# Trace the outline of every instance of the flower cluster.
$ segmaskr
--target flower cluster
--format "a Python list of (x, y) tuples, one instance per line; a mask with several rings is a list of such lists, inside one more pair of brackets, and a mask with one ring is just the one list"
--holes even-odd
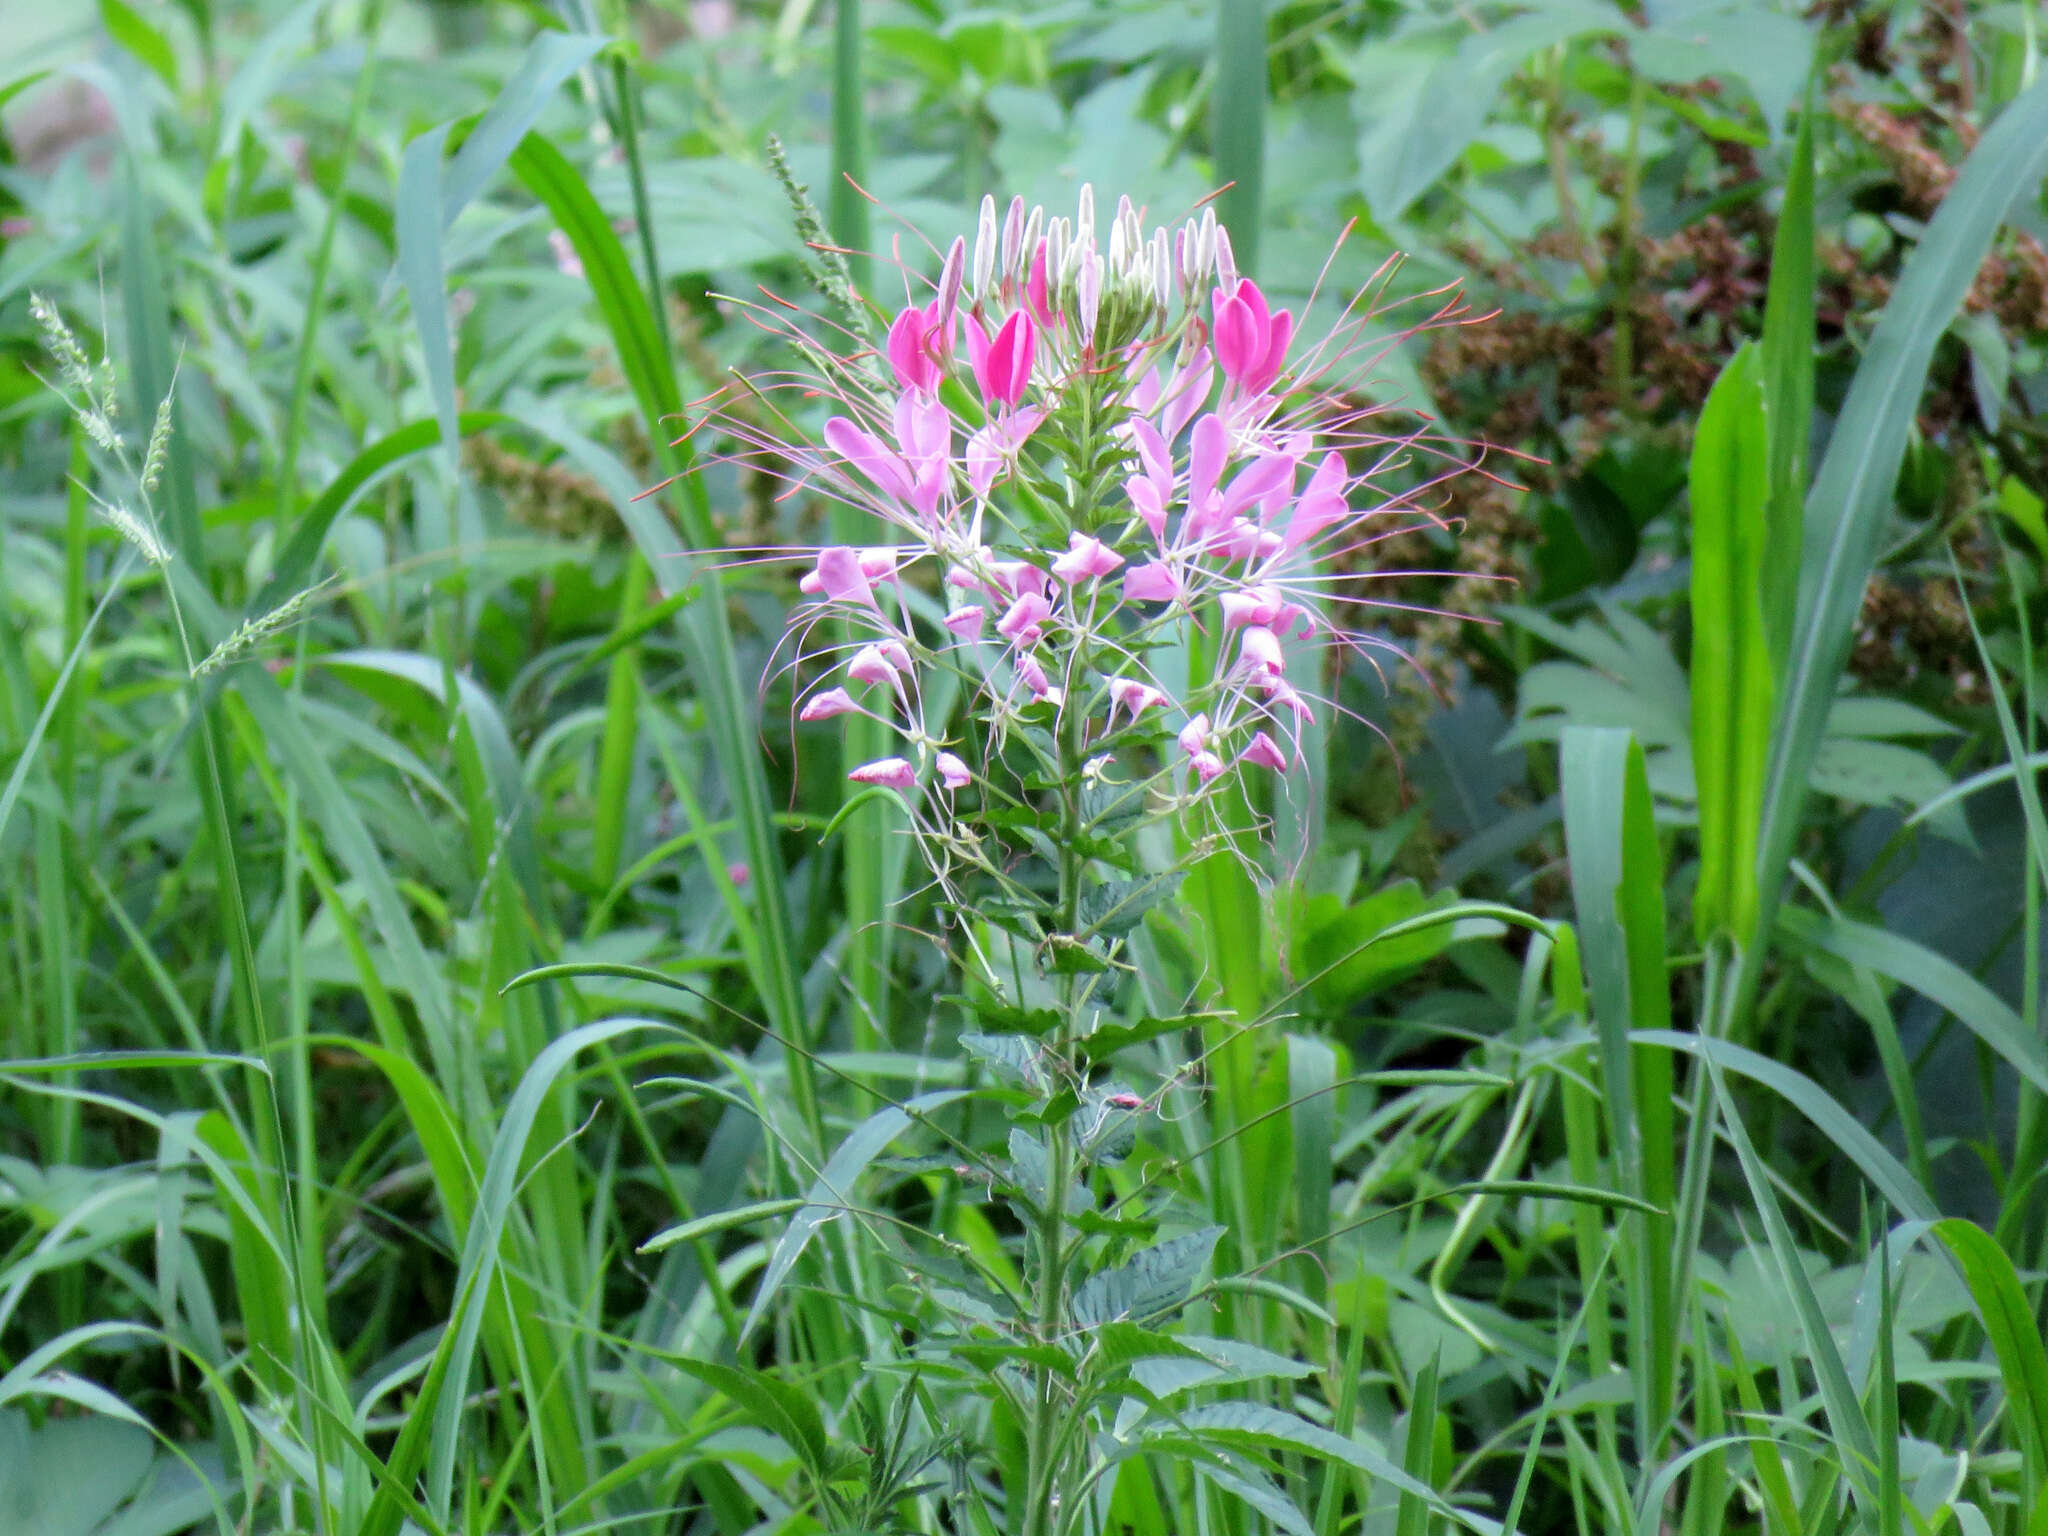
[[(1295, 317), (1236, 269), (1229, 237), (1211, 214), (1148, 232), (1127, 198), (1099, 231), (1091, 189), (1083, 188), (1074, 220), (985, 200), (973, 249), (955, 239), (927, 296), (897, 312), (880, 347), (830, 350), (791, 329), (817, 370), (793, 381), (841, 407), (822, 427), (822, 448), (730, 423), (730, 430), (814, 489), (872, 512), (881, 539), (817, 551), (801, 580), (800, 650), (830, 666), (798, 703), (806, 722), (859, 711), (886, 722), (902, 743), (897, 753), (850, 768), (856, 782), (950, 796), (982, 780), (1005, 744), (1020, 736), (1051, 763), (1046, 741), (1079, 748), (1092, 766), (1140, 761), (1158, 802), (1181, 807), (1246, 768), (1285, 776), (1299, 763), (1302, 729), (1321, 710), (1319, 648), (1358, 639), (1332, 612), (1331, 563), (1415, 522), (1414, 490), (1390, 497), (1374, 487), (1415, 441), (1368, 430), (1372, 409), (1346, 390), (1377, 358), (1358, 342), (1367, 318), (1354, 304), (1319, 342), (1305, 347)], [(983, 733), (971, 750), (953, 721), (958, 679), (975, 702), (959, 715)]]

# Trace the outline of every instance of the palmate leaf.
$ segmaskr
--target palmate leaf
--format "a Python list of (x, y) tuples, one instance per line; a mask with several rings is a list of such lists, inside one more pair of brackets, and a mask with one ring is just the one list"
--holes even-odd
[(1198, 1275), (1207, 1263), (1224, 1229), (1213, 1225), (1142, 1250), (1119, 1266), (1092, 1276), (1076, 1289), (1069, 1306), (1071, 1322), (1082, 1328), (1098, 1327), (1114, 1321), (1149, 1322), (1165, 1315), (1185, 1302)]

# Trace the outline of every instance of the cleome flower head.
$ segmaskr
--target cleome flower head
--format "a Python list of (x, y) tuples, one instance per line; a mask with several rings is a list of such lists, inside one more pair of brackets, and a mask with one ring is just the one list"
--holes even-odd
[[(873, 514), (872, 542), (808, 553), (792, 637), (812, 679), (795, 706), (807, 722), (857, 710), (887, 722), (901, 740), (894, 755), (850, 767), (854, 781), (904, 790), (928, 832), (966, 825), (965, 796), (1017, 809), (1083, 762), (1108, 763), (1156, 814), (1179, 814), (1232, 779), (1268, 775), (1285, 790), (1301, 759), (1301, 731), (1331, 708), (1324, 653), (1373, 643), (1345, 618), (1374, 544), (1427, 518), (1418, 498), (1466, 464), (1415, 432), (1389, 432), (1359, 387), (1389, 346), (1366, 334), (1378, 317), (1361, 295), (1319, 336), (1237, 270), (1228, 237), (1209, 210), (1174, 227), (1149, 227), (1126, 198), (1102, 226), (1085, 186), (1073, 219), (985, 199), (973, 248), (954, 240), (929, 291), (894, 314), (879, 345), (828, 346), (774, 309), (759, 312), (801, 351), (807, 370), (748, 381), (782, 427), (769, 431), (756, 411), (719, 418), (741, 452), (791, 483)], [(828, 402), (829, 415), (812, 434), (772, 407), (779, 390)], [(1459, 322), (1459, 300), (1445, 297), (1425, 326)]]

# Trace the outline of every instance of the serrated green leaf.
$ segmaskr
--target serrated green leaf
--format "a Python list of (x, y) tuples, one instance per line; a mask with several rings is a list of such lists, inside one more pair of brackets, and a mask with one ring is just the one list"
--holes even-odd
[(1213, 1225), (1142, 1250), (1117, 1267), (1092, 1276), (1077, 1287), (1069, 1303), (1069, 1317), (1076, 1327), (1090, 1328), (1116, 1321), (1151, 1322), (1184, 1304), (1197, 1278), (1206, 1266), (1224, 1229)]

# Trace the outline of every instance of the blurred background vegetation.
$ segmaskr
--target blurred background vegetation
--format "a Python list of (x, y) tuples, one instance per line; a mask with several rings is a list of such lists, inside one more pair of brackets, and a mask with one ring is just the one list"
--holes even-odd
[[(1232, 960), (1213, 913), (1149, 920), (1162, 993), (1135, 1010), (1122, 1069), (1186, 1097), (1143, 1140), (1173, 1201), (1232, 1225), (1224, 1258), (1300, 1294), (1219, 1293), (1189, 1325), (1304, 1359), (1313, 1377), (1257, 1388), (1386, 1453), (1462, 1506), (1533, 1529), (2048, 1531), (2048, 1370), (2037, 1337), (2048, 1228), (2048, 1056), (2040, 1030), (2039, 630), (2048, 544), (2048, 215), (2023, 145), (1947, 309), (1920, 324), (1930, 363), (1892, 389), (1904, 460), (1868, 524), (1875, 551), (1792, 852), (1795, 906), (1738, 1032), (1730, 1088), (1772, 1178), (1713, 1126), (1704, 1076), (1677, 1095), (1697, 1232), (1654, 1339), (1633, 1343), (1618, 1275), (1675, 1229), (1530, 1192), (1438, 1198), (1476, 1178), (1632, 1186), (1596, 1124), (1583, 989), (1544, 981), (1550, 941), (1481, 917), (1365, 942), (1460, 897), (1593, 926), (1575, 895), (1560, 739), (1572, 727), (1627, 727), (1645, 752), (1662, 1000), (1629, 1021), (1713, 1032), (1691, 920), (1699, 805), (1692, 572), (1696, 431), (1710, 387), (1764, 321), (1788, 217), (1811, 220), (1811, 440), (1818, 466), (1894, 296), (1978, 140), (2037, 83), (2044, 21), (2037, 0), (1069, 1), (986, 8), (940, 0), (0, 0), (0, 1356), (0, 1532), (818, 1530), (841, 1483), (873, 1529), (946, 1529), (946, 1491), (991, 1475), (945, 1437), (1002, 1431), (909, 1383), (901, 1331), (931, 1326), (949, 1280), (826, 1244), (739, 1375), (713, 1378), (785, 1206), (637, 1253), (673, 1222), (792, 1195), (882, 1096), (963, 1081), (949, 979), (884, 811), (821, 843), (841, 799), (837, 727), (792, 731), (773, 657), (794, 575), (738, 552), (848, 537), (821, 503), (678, 437), (690, 401), (783, 359), (745, 311), (764, 292), (819, 309), (771, 134), (884, 313), (990, 193), (1069, 208), (1084, 181), (1175, 220), (1222, 186), (1241, 261), (1277, 299), (1331, 318), (1398, 253), (1371, 402), (1481, 466), (1429, 491), (1443, 527), (1378, 544), (1357, 577), (1387, 659), (1332, 680), (1346, 704)], [(1116, 1480), (1110, 1524), (1135, 1531), (1428, 1530), (1443, 1516), (1338, 1464), (1259, 1444), (1291, 1513), (1230, 1498), (1232, 1471), (1141, 1467)], [(32, 290), (110, 360), (132, 449), (176, 383), (154, 563), (95, 504), (134, 496), (51, 387)], [(870, 1191), (879, 1209), (997, 1253), (1007, 1217), (910, 1167)], [(1200, 1094), (1201, 1034), (1163, 1024), (1188, 1000), (1270, 1026), (1228, 1047), (1230, 1093)], [(1935, 1217), (1973, 1219), (1996, 1240), (1959, 1269), (1918, 1243)], [(1798, 564), (1803, 466), (1770, 548)], [(1799, 1225), (1796, 1262), (1762, 1209), (1772, 1187)], [(1455, 289), (1467, 323), (1414, 330)], [(821, 1413), (814, 1461), (788, 1385)], [(659, 1050), (622, 1019), (684, 1028)]]

